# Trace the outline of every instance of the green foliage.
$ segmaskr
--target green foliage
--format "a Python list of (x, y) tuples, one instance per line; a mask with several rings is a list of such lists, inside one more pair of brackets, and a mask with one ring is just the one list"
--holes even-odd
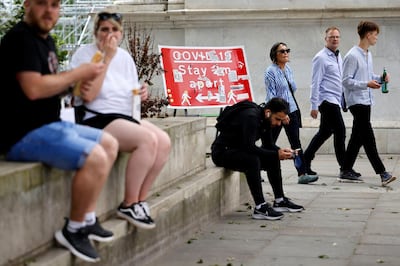
[(161, 68), (160, 61), (161, 54), (154, 52), (154, 40), (151, 34), (151, 30), (141, 29), (134, 23), (133, 27), (129, 27), (127, 32), (128, 40), (129, 51), (135, 62), (137, 67), (139, 80), (142, 80), (146, 82), (150, 85), (152, 85), (151, 81), (154, 75), (158, 75), (162, 73), (163, 69)]
[(0, 15), (1, 17), (0, 22), (1, 20), (0, 27), (0, 38), (2, 38), (5, 34), (5, 33), (22, 19), (24, 14), (24, 9), (22, 3), (23, 0), (13, 0), (13, 5), (10, 11), (11, 12), (6, 12), (5, 9), (5, 4), (1, 2), (1, 9), (3, 10)]
[(55, 44), (57, 48), (57, 57), (60, 64), (61, 64), (67, 60), (68, 58), (68, 51), (64, 50), (61, 49), (61, 48), (65, 43), (57, 34), (53, 33), (51, 35), (54, 40)]

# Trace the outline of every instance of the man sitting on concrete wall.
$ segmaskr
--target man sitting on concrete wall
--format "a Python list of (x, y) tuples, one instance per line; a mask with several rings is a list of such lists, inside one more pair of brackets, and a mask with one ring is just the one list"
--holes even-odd
[(92, 262), (98, 261), (99, 257), (96, 251), (90, 243), (89, 238), (108, 242), (113, 236), (112, 232), (103, 229), (98, 222), (95, 213), (96, 202), (108, 176), (117, 155), (118, 145), (115, 139), (107, 133), (100, 130), (68, 122), (60, 121), (60, 95), (72, 84), (79, 81), (88, 82), (103, 72), (104, 63), (88, 63), (71, 71), (57, 73), (58, 63), (54, 41), (49, 34), (59, 18), (60, 8), (60, 0), (25, 0), (24, 4), (25, 10), (25, 17), (5, 35), (0, 44), (0, 70), (2, 74), (2, 96), (0, 100), (0, 113), (3, 129), (0, 134), (0, 150), (7, 152), (6, 159), (13, 161), (35, 161), (42, 162), (50, 166), (68, 170), (76, 170), (72, 183), (71, 211), (63, 229), (56, 233), (56, 240), (81, 259)]
[[(295, 212), (303, 211), (303, 207), (294, 203), (284, 196), (282, 181), (280, 160), (291, 159), (296, 155), (294, 150), (288, 148), (282, 149), (274, 144), (271, 133), (271, 128), (281, 125), (282, 121), (285, 120), (288, 114), (288, 103), (284, 100), (280, 98), (273, 98), (262, 107), (250, 101), (244, 101), (231, 106), (226, 107), (217, 120), (218, 121), (216, 126), (219, 133), (211, 147), (211, 153), (213, 162), (218, 166), (245, 173), (248, 185), (255, 203), (253, 218), (258, 219), (274, 220), (281, 219), (284, 211)], [(275, 198), (272, 208), (264, 199), (261, 180), (261, 170), (266, 170), (268, 178), (274, 193)], [(262, 142), (262, 147), (257, 147), (256, 142), (261, 138)]]

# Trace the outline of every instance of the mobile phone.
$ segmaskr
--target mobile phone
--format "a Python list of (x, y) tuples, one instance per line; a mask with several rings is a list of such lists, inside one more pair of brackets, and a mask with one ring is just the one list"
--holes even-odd
[(292, 153), (292, 158), (295, 158), (300, 150), (302, 149), (299, 148), (297, 149), (295, 149)]

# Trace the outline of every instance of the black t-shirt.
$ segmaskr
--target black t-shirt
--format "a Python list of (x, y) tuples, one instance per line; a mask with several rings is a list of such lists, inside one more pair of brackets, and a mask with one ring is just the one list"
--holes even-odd
[(16, 79), (17, 72), (29, 71), (38, 72), (42, 74), (53, 74), (57, 72), (58, 63), (54, 41), (50, 36), (45, 39), (41, 38), (36, 32), (34, 28), (29, 27), (25, 22), (20, 22), (9, 31), (2, 39), (0, 45), (0, 71), (1, 75), (0, 92), (0, 119), (1, 123), (0, 142), (0, 147), (1, 151), (6, 151), (26, 134), (34, 129), (55, 121), (59, 121), (60, 107), (60, 99), (58, 95), (52, 97), (36, 100), (31, 100), (27, 98)]

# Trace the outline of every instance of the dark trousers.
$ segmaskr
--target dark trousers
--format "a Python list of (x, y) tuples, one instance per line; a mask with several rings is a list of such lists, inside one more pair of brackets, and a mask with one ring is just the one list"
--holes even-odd
[(261, 170), (266, 170), (271, 187), (272, 187), (275, 198), (280, 198), (284, 196), (283, 189), (281, 171), (281, 166), (278, 153), (265, 156), (260, 156), (239, 150), (240, 149), (232, 149), (213, 145), (211, 154), (213, 162), (218, 166), (233, 170), (242, 172), (245, 174), (248, 185), (256, 206), (266, 201), (265, 200), (262, 189), (261, 176)]
[(372, 126), (370, 122), (371, 109), (371, 105), (364, 105), (358, 104), (350, 107), (349, 109), (353, 116), (353, 123), (351, 136), (347, 147), (343, 170), (349, 170), (353, 168), (356, 159), (360, 149), (362, 145), (372, 166), (375, 171), (375, 173), (380, 174), (384, 172), (385, 168), (379, 156), (376, 145), (376, 142)]
[[(276, 143), (277, 140), (280, 134), (282, 127), (284, 127), (288, 140), (291, 146), (291, 149), (301, 149), (300, 134), (301, 121), (297, 111), (296, 111), (289, 114), (290, 122), (289, 124), (277, 127), (272, 128), (271, 130), (274, 143)], [(296, 168), (299, 176), (306, 173), (306, 167), (304, 157), (302, 149), (298, 154), (299, 159), (300, 157), (300, 162), (297, 166), (295, 165)]]
[(328, 138), (333, 134), (334, 138), (334, 146), (336, 158), (339, 165), (342, 170), (345, 154), (345, 143), (346, 133), (345, 126), (341, 112), (340, 106), (330, 103), (324, 100), (319, 107), (319, 111), (321, 115), (319, 130), (316, 134), (312, 139), (310, 143), (306, 149), (304, 155), (306, 162), (308, 168), (311, 162), (314, 158), (315, 154)]

